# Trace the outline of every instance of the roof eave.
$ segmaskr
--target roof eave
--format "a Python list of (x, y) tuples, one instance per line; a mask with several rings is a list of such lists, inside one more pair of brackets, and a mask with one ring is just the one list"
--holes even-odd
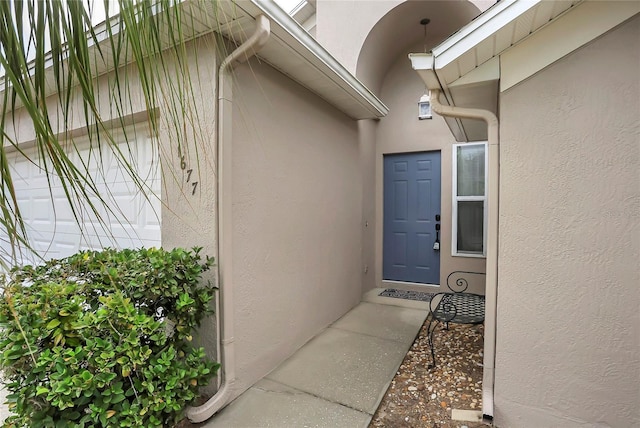
[[(273, 1), (251, 0), (251, 7), (244, 2), (240, 2), (240, 7), (253, 17), (263, 14), (269, 18), (272, 24), (272, 36), (278, 37), (308, 60), (308, 65), (318, 71), (328, 79), (332, 85), (331, 92), (335, 90), (336, 94), (328, 94), (326, 89), (312, 88), (308, 82), (300, 82), (304, 86), (313, 91), (318, 95), (340, 109), (354, 119), (374, 119), (386, 116), (389, 111), (388, 107), (338, 61), (330, 54), (302, 27)], [(298, 80), (294, 74), (286, 70), (286, 64), (277, 64), (273, 58), (265, 58), (258, 52), (259, 56), (294, 79)], [(341, 98), (351, 100), (349, 108), (340, 102)], [(358, 108), (352, 107), (353, 102), (359, 104)]]
[[(272, 51), (281, 50), (284, 54), (274, 57), (257, 54), (264, 60), (316, 94), (353, 119), (374, 119), (386, 116), (389, 110), (378, 98), (310, 36), (305, 30), (273, 1), (241, 0), (220, 0), (219, 6), (233, 11), (233, 17), (223, 14), (213, 14), (214, 22), (203, 22), (199, 19), (193, 19), (199, 26), (192, 29), (192, 34), (188, 34), (185, 40), (191, 40), (216, 31), (228, 37), (234, 25), (240, 25), (237, 18), (243, 17), (251, 24), (258, 15), (264, 15), (271, 20), (272, 38), (277, 41), (271, 43)], [(197, 9), (206, 7), (207, 2), (185, 0), (177, 4), (181, 7), (188, 8), (192, 14), (197, 14)], [(287, 63), (286, 58), (292, 51), (299, 60), (300, 69), (294, 69)], [(113, 65), (104, 64), (99, 70), (99, 75), (103, 75), (113, 70)], [(105, 42), (105, 28), (97, 27), (99, 42)], [(251, 31), (241, 31), (243, 37), (231, 39), (239, 43)], [(314, 75), (314, 80), (305, 80), (305, 75)], [(49, 95), (55, 94), (55, 88), (51, 88)], [(0, 94), (5, 90), (0, 87)], [(205, 10), (202, 15), (208, 15)]]

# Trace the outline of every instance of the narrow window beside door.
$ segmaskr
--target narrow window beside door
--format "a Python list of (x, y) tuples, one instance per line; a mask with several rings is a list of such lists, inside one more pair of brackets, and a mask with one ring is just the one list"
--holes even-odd
[(485, 221), (486, 217), (486, 172), (487, 168), (486, 143), (468, 143), (464, 144), (454, 145), (453, 156), (453, 174), (452, 241), (452, 255), (460, 256), (483, 257), (486, 253)]

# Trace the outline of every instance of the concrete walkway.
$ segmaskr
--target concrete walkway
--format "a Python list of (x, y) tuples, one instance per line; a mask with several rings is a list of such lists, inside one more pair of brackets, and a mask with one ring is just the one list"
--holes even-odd
[(207, 428), (308, 427), (366, 427), (370, 421), (403, 359), (414, 340), (428, 313), (427, 303), (380, 297), (376, 295), (382, 290), (372, 290), (361, 303), (306, 344), (287, 360), (202, 426)]

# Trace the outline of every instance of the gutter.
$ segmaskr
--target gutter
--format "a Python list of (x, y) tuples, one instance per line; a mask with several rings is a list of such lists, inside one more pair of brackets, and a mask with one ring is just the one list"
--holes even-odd
[(270, 21), (262, 14), (256, 17), (256, 28), (253, 35), (223, 60), (218, 70), (217, 146), (216, 170), (218, 174), (216, 198), (217, 216), (217, 251), (218, 267), (216, 277), (218, 293), (216, 316), (216, 324), (218, 331), (218, 352), (223, 371), (221, 384), (216, 394), (201, 406), (188, 408), (186, 414), (190, 421), (197, 423), (205, 421), (224, 407), (235, 398), (234, 386), (236, 381), (235, 366), (234, 309), (232, 274), (232, 194), (231, 190), (232, 144), (232, 116), (233, 102), (232, 71), (235, 66), (246, 61), (265, 45), (270, 36)]
[(413, 66), (431, 92), (431, 103), (432, 111), (442, 116), (464, 119), (483, 120), (488, 126), (488, 144), (487, 241), (486, 268), (485, 303), (485, 335), (484, 342), (482, 408), (484, 421), (492, 421), (494, 413), (494, 396), (497, 306), (498, 268), (499, 206), (499, 120), (493, 112), (487, 110), (446, 106), (440, 103), (440, 96), (442, 92), (442, 86), (435, 71), (435, 55), (409, 54)]
[(323, 71), (323, 74), (340, 86), (346, 86), (367, 102), (357, 101), (370, 112), (371, 117), (359, 117), (354, 119), (373, 118), (381, 118), (389, 114), (389, 108), (361, 82), (325, 49), (303, 28), (288, 14), (273, 1), (257, 0), (251, 0), (250, 3), (237, 2), (237, 7), (243, 10), (249, 15), (261, 14), (267, 16), (274, 25), (274, 30), (278, 31), (277, 38), (287, 43), (283, 36), (292, 38), (301, 45), (305, 46), (312, 55), (312, 59), (317, 60), (341, 79), (339, 80)]

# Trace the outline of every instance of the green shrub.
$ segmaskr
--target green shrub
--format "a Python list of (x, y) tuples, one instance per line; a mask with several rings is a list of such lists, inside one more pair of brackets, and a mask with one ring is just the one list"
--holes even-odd
[(197, 395), (197, 390), (214, 376), (219, 366), (206, 358), (203, 350), (190, 347), (191, 332), (210, 311), (209, 304), (214, 292), (212, 285), (200, 285), (201, 274), (212, 266), (213, 259), (202, 260), (197, 249), (190, 251), (182, 250), (143, 249), (115, 251), (82, 252), (63, 260), (54, 260), (42, 266), (14, 269), (6, 278), (0, 304), (0, 361), (9, 395), (9, 406), (15, 414), (5, 422), (5, 427), (155, 427), (170, 426), (180, 418), (184, 409)]

